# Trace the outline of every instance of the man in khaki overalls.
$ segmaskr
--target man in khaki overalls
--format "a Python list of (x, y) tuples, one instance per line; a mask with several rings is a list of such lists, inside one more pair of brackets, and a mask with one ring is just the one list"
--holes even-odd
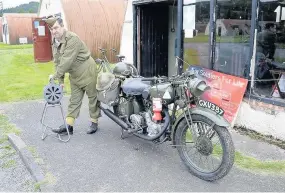
[[(51, 77), (55, 80), (59, 80), (58, 81), (62, 86), (64, 83), (64, 77), (65, 73), (69, 73), (70, 84), (71, 88), (71, 96), (69, 102), (68, 109), (68, 113), (66, 118), (66, 122), (70, 133), (73, 134), (73, 127), (75, 119), (79, 116), (80, 110), (85, 91), (87, 95), (89, 100), (89, 112), (91, 119), (91, 125), (86, 134), (91, 134), (96, 132), (98, 128), (98, 119), (101, 115), (99, 107), (100, 103), (97, 99), (96, 83), (97, 81), (97, 70), (95, 60), (90, 56), (90, 52), (84, 42), (82, 42), (76, 34), (65, 29), (61, 18), (50, 17), (46, 21), (53, 37), (52, 46), (54, 60), (55, 66), (55, 74)], [(53, 132), (58, 133), (66, 133), (67, 131), (65, 125), (61, 125), (59, 128), (53, 129)]]

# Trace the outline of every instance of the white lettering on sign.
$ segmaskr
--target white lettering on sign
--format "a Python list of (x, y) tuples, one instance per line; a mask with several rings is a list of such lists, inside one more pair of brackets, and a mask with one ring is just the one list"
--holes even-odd
[[(214, 74), (214, 72), (209, 72), (202, 70), (198, 70), (194, 69), (194, 73), (196, 74), (212, 80), (215, 80), (220, 81), (224, 83), (229, 84), (233, 86), (243, 88), (245, 84), (245, 83), (240, 80), (236, 79), (236, 77), (233, 78), (226, 76), (218, 74)], [(215, 84), (218, 84), (218, 82), (215, 82)], [(214, 88), (216, 85), (214, 86), (213, 84)], [(221, 89), (220, 87), (219, 89)]]

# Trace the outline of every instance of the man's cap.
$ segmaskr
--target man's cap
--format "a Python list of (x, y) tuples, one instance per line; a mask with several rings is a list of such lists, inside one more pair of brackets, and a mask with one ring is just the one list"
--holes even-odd
[(57, 18), (55, 17), (51, 17), (45, 20), (45, 21), (49, 27), (52, 27), (55, 23), (57, 20)]

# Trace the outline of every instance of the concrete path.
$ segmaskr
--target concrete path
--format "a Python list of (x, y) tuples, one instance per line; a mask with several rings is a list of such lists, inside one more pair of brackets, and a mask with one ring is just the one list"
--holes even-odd
[[(285, 177), (260, 175), (251, 173), (235, 168), (223, 179), (217, 182), (211, 183), (203, 181), (191, 175), (186, 169), (180, 159), (176, 150), (166, 144), (156, 146), (142, 140), (132, 137), (122, 140), (120, 138), (120, 130), (117, 125), (105, 116), (101, 118), (99, 123), (101, 128), (99, 132), (93, 135), (89, 135), (85, 134), (89, 124), (87, 101), (85, 97), (80, 117), (77, 121), (75, 127), (75, 132), (69, 143), (63, 143), (52, 137), (48, 137), (45, 141), (41, 141), (40, 118), (44, 105), (44, 101), (35, 101), (7, 104), (0, 104), (0, 111), (8, 116), (11, 122), (16, 124), (22, 131), (21, 137), (28, 146), (34, 147), (37, 152), (39, 157), (43, 159), (43, 165), (44, 169), (49, 175), (53, 184), (53, 191), (123, 191), (127, 192), (138, 191), (232, 191), (285, 191)], [(53, 125), (60, 126), (60, 111), (56, 109), (52, 109), (47, 117)], [(64, 98), (63, 103), (64, 109), (66, 109), (68, 98)]]

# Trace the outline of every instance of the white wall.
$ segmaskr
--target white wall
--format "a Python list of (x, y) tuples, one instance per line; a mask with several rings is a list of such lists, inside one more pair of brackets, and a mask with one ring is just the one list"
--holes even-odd
[(120, 47), (120, 55), (124, 55), (126, 57), (124, 61), (129, 63), (133, 64), (133, 13), (132, 0), (128, 0), (127, 8), (124, 21), (122, 32), (121, 42)]
[(5, 38), (5, 35), (3, 35), (3, 43), (8, 44), (10, 44), (9, 35), (8, 33)]
[(62, 10), (62, 8), (60, 0), (42, 0), (40, 9), (38, 15), (40, 17), (42, 17), (55, 14), (60, 13)]
[[(10, 44), (9, 35), (9, 29), (8, 24), (7, 27), (6, 31), (7, 30), (6, 34), (4, 34), (4, 31), (2, 31), (2, 33), (3, 43), (8, 44)], [(4, 24), (7, 24), (7, 22), (7, 20), (5, 16), (3, 16), (2, 19), (2, 24), (1, 28), (2, 28), (1, 30), (3, 30), (3, 27)]]
[[(69, 29), (68, 24), (66, 21), (65, 13), (64, 12), (62, 4), (61, 5), (61, 10), (60, 14), (61, 12), (61, 17), (63, 21), (64, 25), (66, 29)], [(61, 1), (60, 0), (60, 2), (61, 2)]]
[(240, 126), (244, 126), (249, 129), (256, 131), (263, 134), (270, 135), (274, 136), (280, 139), (285, 140), (285, 112), (280, 112), (276, 115), (272, 115), (267, 113), (260, 110), (256, 110), (250, 107), (250, 106), (247, 102), (243, 101), (240, 107), (240, 109), (236, 118), (235, 125)]
[(62, 6), (61, 0), (42, 0), (41, 2), (40, 9), (38, 13), (38, 17), (43, 17), (56, 14), (61, 13), (61, 16), (63, 20), (64, 25), (68, 30), (68, 25), (67, 25), (64, 12)]

